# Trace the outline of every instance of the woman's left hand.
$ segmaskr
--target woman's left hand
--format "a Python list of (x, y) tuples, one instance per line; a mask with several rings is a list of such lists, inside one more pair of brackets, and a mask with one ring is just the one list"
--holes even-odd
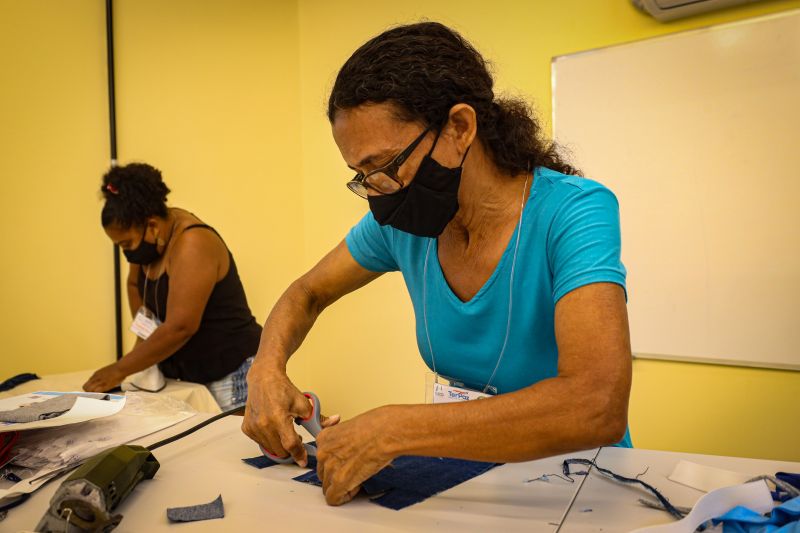
[(394, 457), (387, 449), (391, 421), (388, 407), (381, 407), (367, 412), (352, 419), (324, 429), (317, 437), (317, 474), (323, 484), (323, 492), (329, 505), (341, 505), (351, 500), (358, 492), (362, 483), (389, 464)]
[(116, 363), (101, 368), (95, 372), (83, 386), (83, 389), (88, 392), (105, 392), (118, 386), (126, 376), (120, 372)]

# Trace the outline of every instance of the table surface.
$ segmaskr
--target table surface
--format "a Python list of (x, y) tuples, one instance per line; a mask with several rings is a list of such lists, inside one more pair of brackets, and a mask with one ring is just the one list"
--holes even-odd
[[(261, 529), (311, 531), (419, 531), (435, 529), (466, 531), (556, 531), (561, 524), (561, 531), (627, 531), (633, 528), (672, 521), (665, 512), (644, 508), (636, 502), (646, 492), (616, 484), (592, 473), (581, 486), (579, 475), (574, 484), (550, 476), (549, 481), (527, 481), (545, 474), (560, 473), (564, 457), (596, 457), (599, 464), (622, 474), (635, 475), (649, 467), (642, 479), (660, 488), (675, 504), (691, 506), (703, 493), (665, 479), (680, 459), (754, 474), (773, 473), (778, 470), (800, 471), (800, 464), (642, 450), (606, 448), (528, 462), (504, 465), (418, 504), (397, 512), (381, 507), (360, 496), (342, 507), (328, 507), (319, 488), (291, 480), (307, 470), (295, 466), (282, 465), (259, 470), (240, 461), (260, 454), (256, 445), (240, 432), (241, 418), (231, 415), (153, 452), (162, 465), (154, 479), (141, 482), (116, 511), (125, 517), (115, 532), (163, 531), (232, 531)], [(34, 528), (63, 477), (38, 490), (27, 503), (10, 511), (0, 530), (17, 531)], [(168, 523), (165, 508), (208, 503), (222, 494), (226, 518), (178, 525)], [(176, 426), (137, 441), (145, 446), (200, 422), (206, 415), (198, 415)]]
[[(667, 478), (681, 459), (708, 466), (747, 474), (753, 477), (760, 475), (774, 475), (777, 471), (800, 472), (800, 463), (694, 454), (637, 449), (603, 448), (596, 461), (598, 465), (626, 477), (635, 477), (646, 470), (639, 478), (658, 489), (673, 505), (692, 507), (704, 492), (671, 481)], [(656, 499), (650, 493), (642, 488), (612, 481), (595, 471), (586, 479), (561, 529), (562, 532), (590, 532), (627, 531), (648, 526), (668, 523), (672, 520), (666, 512), (645, 507), (637, 502), (639, 498)]]
[[(94, 370), (84, 370), (74, 372), (48, 375), (44, 375), (40, 379), (27, 382), (17, 386), (8, 391), (0, 392), (0, 399), (38, 391), (59, 391), (64, 392), (81, 391), (83, 385), (92, 374)], [(203, 413), (216, 414), (222, 412), (215, 399), (206, 386), (197, 383), (167, 379), (165, 388), (155, 394), (166, 395), (185, 402), (197, 411)]]

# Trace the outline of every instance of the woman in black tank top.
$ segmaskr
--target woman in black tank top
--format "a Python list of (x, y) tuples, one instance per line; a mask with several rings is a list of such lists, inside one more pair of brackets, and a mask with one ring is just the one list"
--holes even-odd
[(83, 387), (88, 391), (105, 391), (117, 386), (127, 377), (157, 364), (166, 377), (206, 384), (224, 409), (243, 405), (246, 399), (246, 373), (260, 340), (261, 329), (250, 311), (232, 254), (216, 231), (188, 211), (166, 205), (168, 190), (158, 170), (147, 164), (135, 163), (111, 169), (104, 177), (101, 190), (106, 200), (101, 217), (104, 230), (114, 243), (120, 246), (130, 265), (127, 287), (131, 312), (138, 337), (136, 347), (122, 359), (95, 372)]

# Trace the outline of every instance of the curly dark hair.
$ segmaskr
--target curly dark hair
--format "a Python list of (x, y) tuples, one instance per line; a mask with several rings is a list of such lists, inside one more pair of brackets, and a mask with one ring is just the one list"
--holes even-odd
[(105, 201), (101, 214), (101, 223), (104, 228), (114, 223), (125, 229), (136, 226), (143, 226), (149, 217), (153, 216), (166, 217), (168, 212), (166, 202), (167, 196), (171, 191), (163, 181), (159, 170), (146, 163), (131, 163), (124, 166), (113, 167), (104, 175), (101, 188)]
[(437, 22), (422, 22), (393, 28), (369, 40), (354, 52), (339, 71), (328, 101), (327, 119), (334, 122), (337, 111), (353, 108), (365, 103), (393, 102), (402, 121), (419, 121), (438, 128), (443, 125), (452, 106), (464, 102), (475, 109), (478, 126), (478, 137), (488, 150), (495, 165), (502, 171), (514, 175), (542, 166), (567, 174), (579, 174), (558, 152), (554, 143), (543, 138), (542, 131), (529, 105), (523, 100), (516, 98), (496, 98), (493, 89), (494, 82), (486, 61), (478, 51), (457, 32)]

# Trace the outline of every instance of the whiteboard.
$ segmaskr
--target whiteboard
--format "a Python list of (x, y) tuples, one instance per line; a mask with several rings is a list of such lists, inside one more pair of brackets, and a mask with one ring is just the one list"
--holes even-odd
[(633, 351), (636, 356), (751, 366), (800, 369), (800, 9), (775, 15), (554, 58), (552, 67), (554, 139), (572, 152), (573, 160), (586, 176), (602, 182), (616, 193), (620, 203), (624, 262), (628, 270), (629, 310)]

